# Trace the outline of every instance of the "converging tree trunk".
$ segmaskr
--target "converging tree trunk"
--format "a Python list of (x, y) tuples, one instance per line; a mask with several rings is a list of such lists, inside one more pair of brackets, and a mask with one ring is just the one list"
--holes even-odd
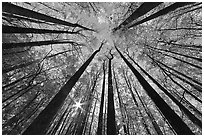
[(32, 28), (18, 27), (3, 25), (2, 26), (2, 32), (5, 33), (11, 34), (14, 33), (20, 33), (20, 34), (24, 33), (28, 33), (41, 34), (49, 33), (58, 34), (62, 33), (69, 34), (79, 34), (79, 31), (74, 32), (70, 31), (57, 30), (43, 29)]
[(132, 65), (122, 54), (117, 48), (118, 47), (115, 47), (118, 52), (124, 61), (134, 74), (144, 89), (152, 100), (161, 111), (176, 132), (177, 134), (184, 135), (193, 134), (193, 133), (190, 129), (183, 121), (169, 106), (159, 95), (152, 87), (143, 77)]
[(7, 12), (8, 13), (20, 15), (25, 17), (32, 18), (39, 20), (46, 21), (44, 22), (49, 22), (57, 24), (59, 24), (71, 27), (77, 27), (87, 30), (93, 31), (93, 30), (80, 25), (75, 23), (75, 24), (61, 20), (60, 19), (54, 18), (50, 16), (48, 16), (44, 14), (40, 13), (27, 9), (24, 8), (10, 3), (4, 2), (2, 4), (2, 8), (3, 12)]
[(193, 114), (184, 106), (170, 93), (162, 86), (151, 76), (138, 64), (129, 56), (129, 57), (142, 71), (144, 73), (160, 88), (175, 104), (179, 106), (179, 107), (188, 117), (191, 121), (199, 127), (202, 128), (202, 124), (200, 120), (193, 115), (195, 114)]
[(107, 114), (107, 135), (116, 135), (117, 133), (116, 128), (115, 113), (114, 101), (113, 90), (112, 81), (112, 77), (111, 60), (113, 59), (113, 55), (110, 53), (111, 54), (111, 58), (107, 58), (109, 59), (108, 74), (108, 107), (107, 111), (108, 109)]
[[(156, 120), (154, 118), (153, 114), (148, 110), (146, 105), (141, 101), (143, 100), (140, 100), (146, 112), (150, 119), (152, 124), (155, 129), (155, 131), (156, 131), (158, 135), (163, 135), (163, 134), (160, 128), (156, 122)], [(134, 102), (135, 102), (136, 106), (139, 107), (138, 103), (137, 102), (134, 93), (133, 95), (133, 91), (131, 87), (131, 84), (127, 76), (124, 71), (123, 69), (123, 73), (125, 80), (130, 92)], [(136, 88), (135, 91), (136, 92), (137, 92)], [(139, 98), (140, 98), (139, 94), (138, 97)], [(141, 112), (140, 113), (141, 115)]]
[(137, 8), (129, 17), (116, 28), (113, 30), (115, 31), (121, 28), (121, 27), (131, 23), (132, 22), (142, 16), (156, 7), (162, 3), (163, 2), (145, 2), (141, 4), (140, 7)]
[(129, 135), (129, 131), (127, 129), (127, 125), (126, 124), (128, 123), (125, 123), (125, 119), (126, 119), (123, 108), (123, 104), (120, 93), (119, 92), (118, 84), (116, 78), (115, 72), (113, 68), (114, 81), (115, 79), (115, 85), (118, 97), (119, 105), (122, 118), (123, 127), (124, 129), (124, 133), (127, 135)]
[(81, 45), (73, 41), (63, 40), (51, 40), (49, 41), (42, 41), (28, 42), (12, 43), (2, 43), (2, 49), (10, 49), (14, 48), (27, 47), (40, 46), (54, 44), (66, 44), (77, 45)]
[(29, 126), (23, 133), (24, 135), (27, 134), (29, 135), (34, 134), (32, 135), (37, 134), (35, 135), (45, 134), (49, 125), (53, 118), (61, 107), (68, 94), (69, 94), (72, 88), (78, 80), (87, 67), (90, 63), (94, 57), (100, 50), (103, 44), (104, 43), (102, 43), (98, 50), (95, 51), (90, 57), (79, 69), (68, 81), (52, 99), (46, 107), (38, 116)]
[(191, 2), (177, 2), (173, 4), (155, 13), (137, 22), (127, 27), (130, 28), (131, 28), (138, 25), (153, 19), (166, 14), (179, 8), (190, 4), (194, 4)]
[(105, 86), (105, 74), (106, 76), (105, 71), (106, 71), (105, 68), (105, 61), (104, 59), (103, 66), (103, 75), (104, 73), (103, 78), (102, 90), (101, 99), (100, 107), (98, 121), (97, 135), (102, 135), (102, 131), (103, 125), (104, 124), (103, 121), (103, 112), (104, 100)]

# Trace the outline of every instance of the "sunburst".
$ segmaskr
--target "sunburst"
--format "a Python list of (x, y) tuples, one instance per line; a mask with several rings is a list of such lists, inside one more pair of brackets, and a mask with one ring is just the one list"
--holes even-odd
[(83, 102), (81, 102), (82, 99), (77, 100), (79, 101), (74, 100), (73, 99), (74, 103), (72, 107), (75, 108), (75, 111), (80, 110), (85, 111), (82, 106), (86, 104), (86, 102), (81, 103)]

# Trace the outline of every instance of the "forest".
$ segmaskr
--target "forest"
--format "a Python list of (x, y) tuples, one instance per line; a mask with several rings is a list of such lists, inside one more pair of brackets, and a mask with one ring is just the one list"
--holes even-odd
[(2, 2), (2, 119), (2, 135), (8, 135), (202, 135), (202, 2), (197, 2)]

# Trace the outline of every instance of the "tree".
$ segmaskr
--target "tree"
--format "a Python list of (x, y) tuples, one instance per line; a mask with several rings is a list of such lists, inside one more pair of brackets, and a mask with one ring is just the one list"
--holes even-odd
[(103, 113), (104, 99), (105, 85), (105, 70), (106, 72), (105, 67), (105, 61), (104, 59), (103, 66), (103, 79), (102, 92), (101, 97), (100, 110), (98, 120), (98, 121), (97, 135), (102, 135), (102, 128), (104, 123), (103, 122)]
[[(127, 60), (121, 53), (117, 48), (118, 47), (115, 47), (118, 52), (128, 66), (132, 71), (148, 94), (157, 106), (162, 112), (169, 122), (174, 129), (177, 133), (178, 134), (193, 134), (191, 130), (189, 128), (181, 119), (164, 101), (158, 94), (149, 84), (142, 76)], [(179, 123), (179, 125), (182, 125), (182, 127), (178, 127), (178, 125), (177, 123)], [(172, 118), (173, 115), (173, 120)], [(175, 120), (176, 118), (176, 122)]]
[(108, 58), (109, 62), (108, 65), (108, 99), (107, 114), (107, 135), (115, 135), (117, 133), (116, 130), (115, 112), (114, 101), (113, 91), (112, 80), (112, 76), (111, 61), (113, 58), (113, 53), (112, 55), (110, 50), (110, 52), (111, 58)]
[[(91, 56), (80, 68), (68, 81), (55, 96), (48, 105), (38, 116), (26, 130), (23, 134), (45, 134), (46, 130), (54, 116), (57, 112), (57, 111), (61, 106), (69, 93), (70, 92), (72, 88), (80, 77), (86, 68), (92, 60), (94, 57), (100, 50), (103, 44), (104, 43), (102, 43), (99, 49), (94, 52)], [(37, 130), (36, 128), (37, 126)]]
[(166, 135), (179, 134), (202, 134), (202, 47), (202, 3), (194, 2), (186, 3), (174, 2), (121, 2), (117, 3), (103, 2), (80, 3), (76, 2), (4, 2), (2, 6), (2, 126), (2, 134), (7, 135), (27, 134), (66, 135), (84, 135), (97, 134), (101, 135), (112, 134), (131, 135), (162, 134)]

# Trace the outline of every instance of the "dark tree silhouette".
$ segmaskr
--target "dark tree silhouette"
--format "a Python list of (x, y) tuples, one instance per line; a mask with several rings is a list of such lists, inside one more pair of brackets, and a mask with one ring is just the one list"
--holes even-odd
[(112, 55), (110, 50), (110, 52), (111, 58), (107, 58), (109, 59), (108, 66), (108, 99), (107, 114), (107, 135), (116, 135), (117, 133), (116, 128), (115, 113), (114, 100), (113, 91), (112, 80), (112, 76), (111, 61), (113, 58), (113, 53)]
[(105, 86), (105, 71), (106, 73), (105, 65), (105, 61), (104, 59), (103, 66), (103, 79), (102, 92), (101, 96), (100, 109), (99, 113), (98, 122), (97, 135), (102, 135), (102, 131), (103, 125), (104, 124), (103, 121), (103, 112), (104, 100)]

